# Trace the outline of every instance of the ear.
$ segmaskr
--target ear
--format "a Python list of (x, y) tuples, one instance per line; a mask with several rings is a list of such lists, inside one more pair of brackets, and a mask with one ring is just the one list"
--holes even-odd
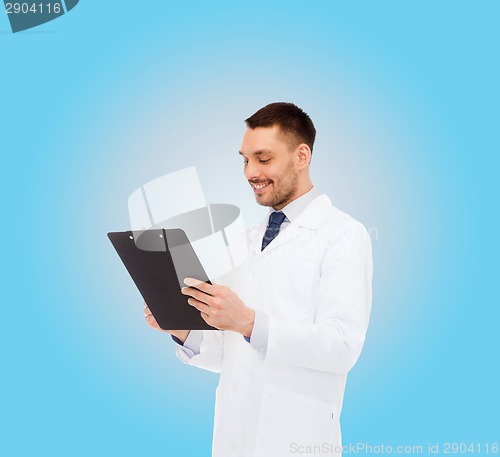
[(302, 143), (297, 147), (296, 154), (297, 160), (297, 164), (300, 170), (301, 170), (309, 165), (311, 158), (312, 153), (308, 145), (304, 143)]

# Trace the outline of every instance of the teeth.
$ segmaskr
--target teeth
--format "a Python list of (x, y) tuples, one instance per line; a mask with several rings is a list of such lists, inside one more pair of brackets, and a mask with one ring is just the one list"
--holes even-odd
[(253, 187), (256, 189), (260, 189), (266, 186), (267, 185), (269, 184), (267, 183), (263, 183), (265, 184), (253, 184)]

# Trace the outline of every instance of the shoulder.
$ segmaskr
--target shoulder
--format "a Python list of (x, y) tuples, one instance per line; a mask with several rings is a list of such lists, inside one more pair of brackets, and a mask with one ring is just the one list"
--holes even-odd
[(369, 235), (367, 230), (363, 224), (352, 216), (334, 206), (328, 196), (324, 195), (328, 208), (326, 217), (321, 227), (321, 229), (329, 240), (333, 241), (337, 241), (341, 239), (346, 240), (359, 240), (357, 241), (369, 240)]

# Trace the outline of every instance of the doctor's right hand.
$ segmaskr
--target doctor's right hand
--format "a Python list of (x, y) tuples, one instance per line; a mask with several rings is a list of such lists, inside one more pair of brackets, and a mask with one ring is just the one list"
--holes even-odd
[(153, 328), (160, 331), (169, 333), (173, 335), (183, 342), (183, 344), (190, 332), (190, 330), (165, 330), (160, 327), (151, 312), (145, 301), (144, 303), (145, 307), (144, 312), (145, 318), (148, 325)]

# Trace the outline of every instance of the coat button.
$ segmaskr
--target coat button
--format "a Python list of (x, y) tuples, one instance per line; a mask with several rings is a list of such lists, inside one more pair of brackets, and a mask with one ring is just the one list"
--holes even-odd
[(239, 387), (238, 384), (234, 384), (232, 387), (232, 391), (234, 392), (238, 392), (239, 391)]

